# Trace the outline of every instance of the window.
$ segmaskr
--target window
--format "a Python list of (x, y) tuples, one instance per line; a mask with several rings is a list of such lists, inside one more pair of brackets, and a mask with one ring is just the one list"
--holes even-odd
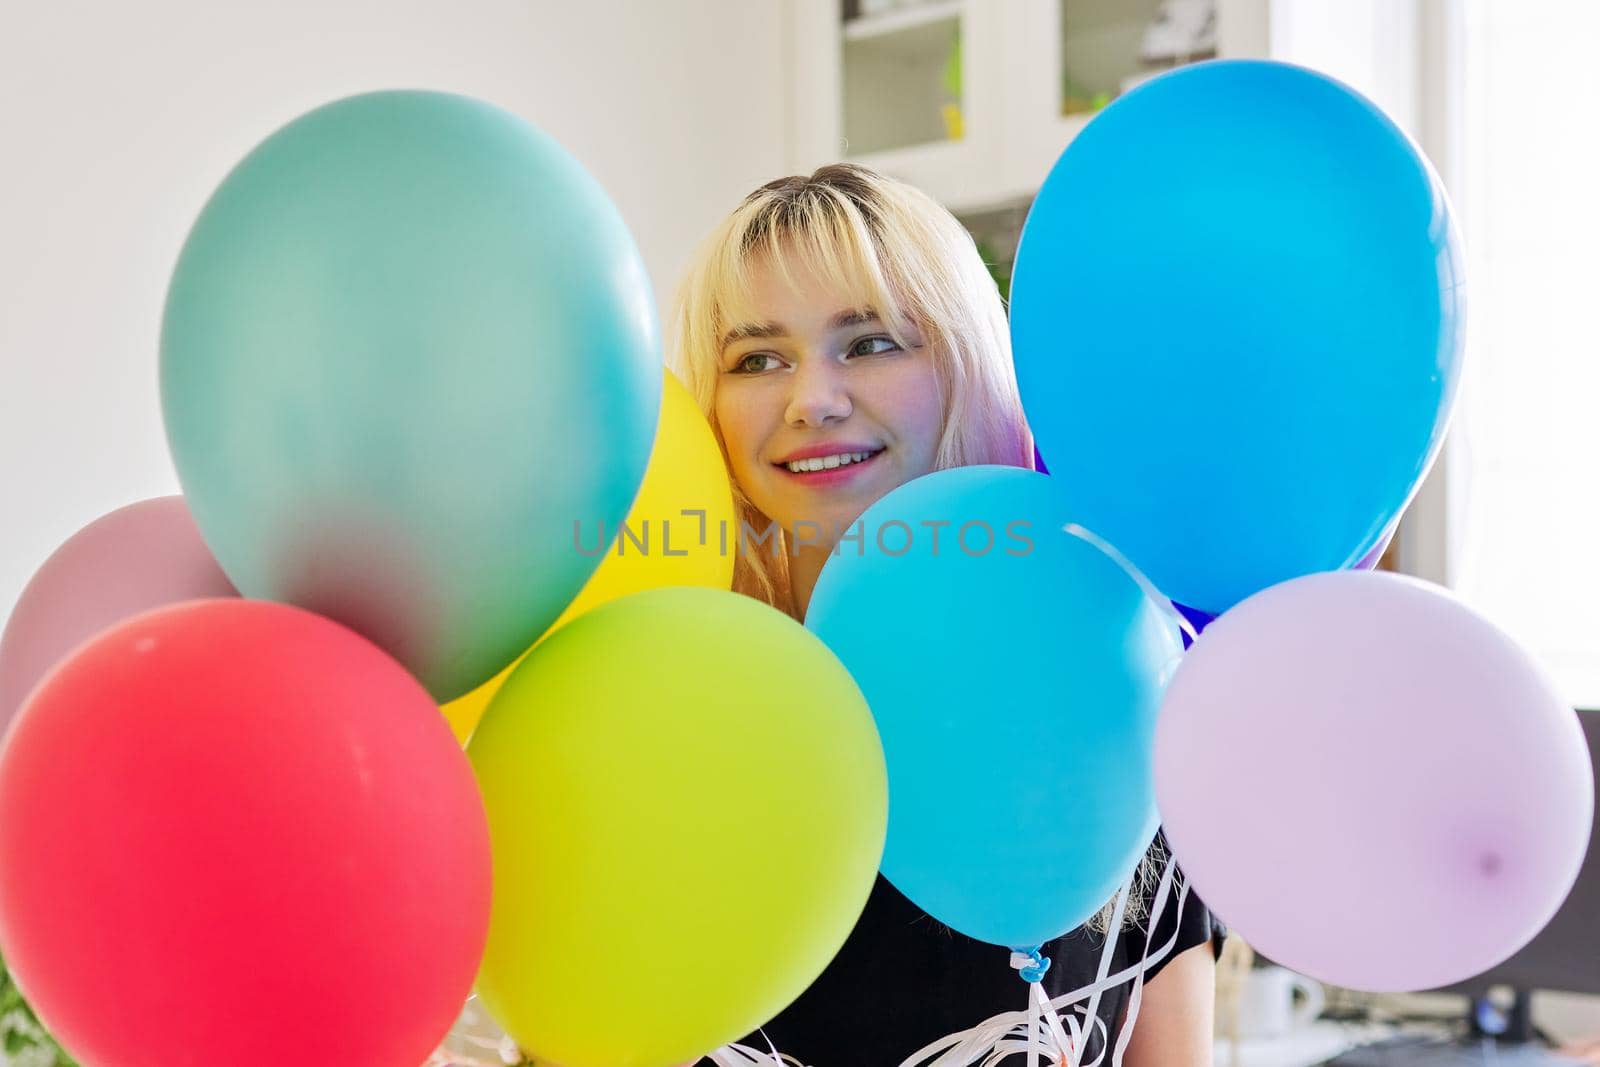
[(1466, 600), (1519, 640), (1550, 670), (1563, 695), (1581, 707), (1600, 708), (1600, 132), (1600, 69), (1592, 55), (1600, 34), (1600, 4), (1536, 1), (1464, 0), (1459, 79), (1460, 102), (1454, 187), (1468, 254), (1468, 342), (1466, 375), (1451, 446), (1449, 543), (1453, 584)]

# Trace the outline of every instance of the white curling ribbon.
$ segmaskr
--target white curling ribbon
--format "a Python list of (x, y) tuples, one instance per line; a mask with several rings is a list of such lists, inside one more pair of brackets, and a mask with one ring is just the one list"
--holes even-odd
[[(1037, 1067), (1041, 1044), (1051, 1057), (1051, 1067), (1064, 1062), (1071, 1062), (1075, 1054), (1073, 1050), (1082, 1047), (1082, 1036), (1074, 1018), (1068, 1017), (1067, 1025), (1073, 1033), (1069, 1039), (1063, 1028), (1061, 1019), (1051, 1005), (1040, 980), (1033, 980), (1027, 985), (1028, 1009), (1026, 1028), (1029, 1067)], [(1037, 968), (1041, 961), (1036, 949), (1031, 953), (1013, 952), (1010, 959), (1011, 966), (1025, 976), (1031, 968)], [(993, 1052), (1002, 1058), (1010, 1053), (1004, 1041), (997, 1043)], [(996, 1055), (990, 1054), (989, 1061), (996, 1060)]]
[[(1131, 1038), (1141, 1002), (1144, 976), (1149, 967), (1164, 960), (1175, 946), (1180, 930), (1175, 923), (1173, 933), (1160, 948), (1152, 952), (1147, 936), (1144, 955), (1139, 963), (1111, 976), (1057, 998), (1052, 1004), (1063, 1007), (1129, 980), (1133, 981), (1127, 1013), (1112, 1056), (1111, 1067), (1121, 1067), (1124, 1053)], [(1147, 930), (1154, 932), (1170, 897), (1176, 868), (1175, 861), (1168, 857), (1147, 922)], [(1187, 897), (1188, 887), (1186, 883), (1179, 886), (1177, 908), (1180, 916)], [(1106, 1052), (1103, 1044), (1100, 1052), (1091, 1063), (1073, 1067), (1098, 1067)]]
[[(992, 1067), (1012, 1055), (1029, 1055), (1037, 1042), (1055, 1050), (1057, 1064), (1065, 1061), (1069, 1067), (1101, 1067), (1107, 1053), (1106, 1026), (1098, 1014), (1098, 1002), (1103, 992), (1133, 981), (1127, 1013), (1108, 1067), (1120, 1067), (1139, 1012), (1145, 971), (1170, 956), (1180, 932), (1178, 924), (1163, 945), (1153, 948), (1147, 935), (1141, 961), (1113, 974), (1108, 974), (1132, 881), (1119, 894), (1095, 981), (1052, 999), (1046, 999), (1040, 983), (1030, 983), (1030, 1001), (1027, 1009), (1001, 1013), (973, 1027), (932, 1042), (903, 1061), (900, 1067)], [(1154, 932), (1172, 897), (1177, 864), (1169, 855), (1152, 903), (1146, 929)], [(1086, 1063), (1073, 1058), (1083, 1054), (1096, 1030), (1101, 1033), (1099, 1052)], [(1188, 894), (1187, 881), (1178, 883), (1176, 906), (1180, 917)], [(1039, 988), (1038, 1003), (1031, 998), (1034, 986)], [(1080, 1024), (1077, 1013), (1085, 1015)]]
[[(1035, 985), (1031, 991), (1035, 999), (1040, 1002), (1043, 1019), (1049, 1027), (1058, 1048), (1063, 1050), (1062, 1057), (1069, 1065), (1086, 1048), (1088, 1036), (1092, 1036), (1094, 1029), (1092, 1026), (1087, 1036), (1082, 1030), (1075, 1015), (1069, 1011), (1064, 1020), (1071, 1033), (1070, 1037), (1063, 1032), (1062, 1019), (1051, 1006), (1043, 990), (1042, 985)], [(1095, 1023), (1103, 1030), (1103, 1024), (1096, 1018)]]
[[(502, 1067), (524, 1063), (525, 1057), (512, 1038), (505, 1035), (494, 1037), (470, 1032), (469, 1028), (480, 1025), (483, 1021), (475, 993), (467, 998), (457, 1022), (442, 1044), (431, 1054), (421, 1067)], [(465, 1045), (477, 1050), (494, 1053), (494, 1060), (481, 1059), (471, 1051), (463, 1052), (450, 1046)], [(489, 1030), (498, 1033), (491, 1020)]]
[(1030, 984), (1029, 1008), (1000, 1014), (969, 1030), (947, 1036), (915, 1053), (902, 1067), (960, 1067), (981, 1062), (982, 1067), (991, 1067), (1014, 1055), (1027, 1055), (1036, 1040), (1051, 1054), (1050, 1067), (1058, 1067), (1071, 1053), (1067, 1050), (1083, 1047), (1087, 1039), (1098, 1029), (1104, 1038), (1105, 1023), (1097, 1018), (1083, 1025), (1074, 1014), (1059, 1015), (1039, 984)]
[(765, 1052), (746, 1046), (735, 1043), (731, 1043), (707, 1054), (705, 1058), (720, 1067), (806, 1067), (800, 1061), (791, 1056), (779, 1053), (763, 1031), (761, 1035), (767, 1042), (769, 1051)]
[[(1124, 1053), (1131, 1038), (1142, 1000), (1144, 977), (1150, 962), (1158, 962), (1170, 954), (1181, 931), (1182, 910), (1187, 898), (1188, 887), (1186, 882), (1179, 890), (1177, 905), (1177, 916), (1179, 921), (1175, 921), (1173, 933), (1152, 960), (1149, 950), (1149, 937), (1146, 938), (1146, 953), (1135, 975), (1126, 1017), (1113, 1053), (1112, 1067), (1121, 1067)], [(1148, 921), (1147, 931), (1154, 933), (1169, 897), (1176, 868), (1176, 860), (1169, 856), (1160, 881)]]
[(1080, 538), (1106, 554), (1127, 573), (1158, 608), (1170, 616), (1181, 630), (1188, 635), (1191, 643), (1199, 639), (1199, 634), (1193, 625), (1154, 584), (1148, 577), (1114, 546), (1090, 530), (1076, 523), (1067, 523), (1062, 529), (1069, 534)]
[[(1040, 1024), (1041, 1016), (1039, 1004), (1042, 999), (1042, 983), (1034, 982), (1029, 984), (1028, 1046), (1028, 1067), (1039, 1067), (1040, 1037)], [(1041, 990), (1041, 996), (1033, 996), (1035, 990)], [(1013, 965), (1016, 961), (1016, 954), (1013, 954)]]
[[(1108, 931), (1097, 970), (1095, 982), (1100, 983), (1107, 978), (1115, 948), (1124, 920), (1128, 900), (1137, 876), (1137, 869), (1119, 891), (1108, 926)], [(1097, 989), (1090, 997), (1085, 1014), (1086, 1019), (1097, 1019), (1102, 990)], [(1068, 1067), (1080, 1067), (1075, 1058), (1069, 1058)], [(1104, 1053), (1104, 1040), (1101, 1053), (1093, 1062), (1098, 1064)], [(1088, 1050), (1085, 1046), (1080, 1046), (1079, 1056)]]

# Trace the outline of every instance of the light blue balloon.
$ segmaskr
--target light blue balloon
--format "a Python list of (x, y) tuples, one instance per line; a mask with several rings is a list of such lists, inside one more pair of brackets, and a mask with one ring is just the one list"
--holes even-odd
[(1442, 186), (1416, 147), (1376, 106), (1327, 76), (1262, 60), (1199, 64), (1159, 77), (1114, 102), (1071, 142), (1041, 189), (1024, 226), (1012, 281), (1012, 333), (1023, 402), (1050, 472), (1064, 481), (1081, 521), (1119, 548), (1171, 598), (1214, 615), (1262, 588), (1304, 574), (1350, 566), (1374, 547), (1411, 498), (1441, 445), (1458, 382), (1462, 336), (1462, 256)]
[(1062, 529), (1073, 519), (1058, 479), (1012, 467), (980, 466), (944, 470), (903, 485), (864, 513), (861, 541), (843, 541), (815, 586), (805, 623), (843, 660), (868, 699), (883, 743), (889, 776), (889, 824), (882, 873), (932, 917), (974, 938), (1014, 948), (1031, 948), (1081, 925), (1111, 898), (1134, 870), (1157, 828), (1151, 760), (1158, 701), (1183, 649), (1171, 607), (1152, 600), (1124, 567), (1088, 540)]
[(650, 286), (633, 238), (601, 187), (558, 143), (509, 112), (470, 97), (399, 90), (347, 98), (317, 109), (272, 134), (233, 170), (207, 203), (184, 246), (169, 289), (162, 334), (161, 389), (167, 433), (186, 498), (211, 549), (244, 595), (293, 603), (345, 623), (396, 655), (442, 702), (469, 691), (520, 654), (575, 597), (599, 561), (576, 550), (573, 530), (620, 525), (642, 480), (654, 436), (661, 389), (659, 337)]

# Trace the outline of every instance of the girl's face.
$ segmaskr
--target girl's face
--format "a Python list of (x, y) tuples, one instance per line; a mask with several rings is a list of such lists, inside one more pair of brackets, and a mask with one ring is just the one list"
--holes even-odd
[(827, 544), (850, 526), (871, 504), (896, 487), (933, 470), (943, 423), (943, 396), (925, 338), (911, 326), (901, 330), (914, 347), (902, 349), (866, 302), (801, 266), (791, 286), (763, 258), (753, 263), (751, 319), (735, 323), (723, 341), (714, 407), (735, 479), (754, 506), (800, 542)]

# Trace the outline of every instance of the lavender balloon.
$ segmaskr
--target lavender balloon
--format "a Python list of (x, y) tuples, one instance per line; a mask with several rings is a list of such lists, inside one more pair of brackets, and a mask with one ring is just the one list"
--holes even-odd
[(0, 734), (35, 684), (72, 650), (110, 626), (143, 611), (184, 600), (238, 595), (205, 544), (181, 495), (144, 500), (104, 515), (73, 535), (48, 558), (23, 591), (0, 638)]
[[(1578, 718), (1518, 644), (1438, 586), (1392, 574), (1343, 571), (1291, 579), (1248, 598), (1211, 623), (1182, 663), (1166, 694), (1157, 731), (1154, 761), (1159, 809), (1174, 854), (1207, 904), (1263, 954), (1294, 969), (1343, 987), (1383, 992), (1433, 988), (1475, 976), (1515, 953), (1549, 921), (1575, 880), (1587, 848), (1593, 811), (1593, 772)], [(1247, 773), (1217, 773), (1247, 760)]]

